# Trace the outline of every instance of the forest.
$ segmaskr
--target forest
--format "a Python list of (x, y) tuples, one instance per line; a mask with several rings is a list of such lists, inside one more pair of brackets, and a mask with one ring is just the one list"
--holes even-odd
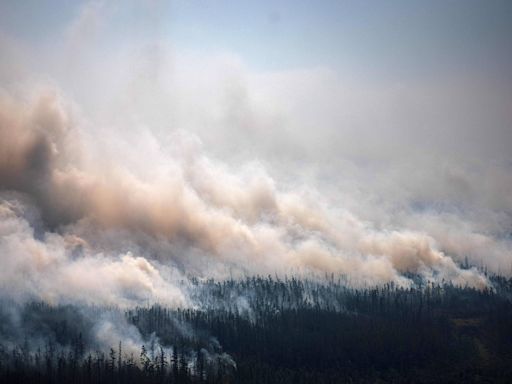
[[(332, 277), (322, 281), (277, 278), (272, 276), (220, 281), (192, 281), (193, 305), (187, 308), (167, 308), (155, 305), (125, 310), (92, 306), (58, 305), (36, 302), (22, 304), (4, 302), (1, 310), (0, 383), (330, 383), (428, 383), (485, 382), (510, 383), (512, 379), (512, 279), (494, 275), (488, 277), (492, 285), (483, 290), (446, 284), (420, 283), (408, 288), (389, 285), (356, 289)], [(108, 347), (98, 342), (98, 329), (117, 340)]]

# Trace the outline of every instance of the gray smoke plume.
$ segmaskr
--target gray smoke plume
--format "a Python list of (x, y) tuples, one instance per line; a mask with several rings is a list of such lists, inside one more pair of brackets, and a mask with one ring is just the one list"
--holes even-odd
[[(101, 2), (87, 3), (61, 31), (34, 46), (0, 29), (0, 296), (18, 303), (41, 299), (47, 303), (112, 306), (125, 309), (158, 303), (171, 307), (192, 307), (189, 276), (218, 279), (251, 275), (304, 276), (321, 279), (327, 274), (343, 275), (348, 284), (358, 287), (393, 282), (403, 287), (414, 284), (412, 276), (481, 288), (489, 285), (482, 268), (509, 276), (512, 271), (512, 222), (511, 93), (506, 84), (496, 84), (488, 78), (445, 72), (435, 79), (402, 82), (370, 81), (362, 73), (346, 73), (325, 67), (256, 71), (235, 53), (179, 51), (159, 35), (159, 7), (153, 4), (138, 28), (152, 31), (148, 36), (135, 28), (115, 28), (117, 6)], [(98, 339), (124, 331), (111, 331), (107, 322), (98, 323)], [(465, 262), (480, 269), (460, 267)]]
[(437, 246), (435, 241), (429, 234), (407, 230), (377, 229), (348, 212), (331, 213), (325, 202), (312, 200), (307, 194), (280, 190), (261, 165), (253, 164), (230, 173), (226, 166), (207, 157), (198, 148), (186, 149), (194, 139), (184, 134), (176, 135), (168, 152), (156, 145), (154, 149), (163, 159), (162, 164), (154, 164), (158, 169), (142, 177), (131, 171), (129, 166), (98, 154), (92, 156), (60, 99), (54, 95), (45, 94), (29, 104), (20, 104), (12, 100), (3, 100), (1, 117), (2, 157), (0, 165), (1, 186), (6, 192), (1, 208), (3, 274), (2, 278), (3, 292), (12, 292), (58, 302), (63, 299), (124, 305), (147, 301), (184, 304), (186, 300), (179, 288), (173, 287), (172, 275), (192, 272), (201, 276), (222, 276), (232, 269), (246, 274), (333, 273), (349, 275), (354, 284), (377, 284), (392, 281), (408, 285), (403, 273), (412, 273), (473, 286), (484, 286), (487, 280), (475, 270), (463, 270)]

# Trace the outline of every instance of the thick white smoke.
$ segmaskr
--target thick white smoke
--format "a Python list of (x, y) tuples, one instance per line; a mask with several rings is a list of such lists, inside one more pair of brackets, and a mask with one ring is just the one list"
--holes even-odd
[(207, 157), (195, 137), (184, 133), (173, 135), (166, 148), (150, 137), (150, 148), (130, 148), (130, 155), (143, 159), (147, 150), (155, 152), (149, 156), (161, 158), (158, 163), (144, 165), (151, 169), (143, 176), (121, 161), (123, 152), (103, 144), (104, 149), (91, 155), (88, 151), (95, 143), (94, 139), (84, 140), (62, 100), (54, 94), (45, 94), (26, 104), (3, 98), (0, 119), (2, 155), (0, 166), (1, 187), (6, 191), (2, 197), (0, 247), (3, 267), (0, 277), (4, 294), (27, 298), (38, 298), (51, 302), (81, 302), (125, 306), (156, 302), (174, 306), (186, 304), (186, 296), (176, 282), (184, 274), (190, 273), (203, 277), (224, 277), (230, 274), (298, 274), (303, 275), (344, 274), (354, 285), (377, 284), (393, 281), (405, 285), (410, 283), (403, 273), (419, 274), (431, 279), (443, 279), (457, 284), (483, 287), (487, 280), (475, 270), (461, 270), (450, 257), (439, 250), (434, 239), (429, 234), (402, 229), (378, 229), (345, 211), (329, 207), (328, 202), (313, 201), (312, 194), (281, 190), (260, 164), (254, 163), (233, 169)]
[(134, 256), (130, 252), (113, 254), (95, 253), (89, 250), (85, 241), (71, 234), (63, 234), (41, 231), (33, 227), (27, 216), (27, 206), (20, 202), (19, 196), (11, 195), (3, 198), (0, 208), (0, 243), (2, 266), (0, 281), (1, 292), (4, 299), (31, 300), (42, 300), (52, 304), (70, 303), (128, 307), (137, 305), (159, 303), (171, 306), (187, 306), (186, 297), (178, 285), (180, 276), (172, 273), (164, 267), (158, 269), (145, 258)]
[(465, 261), (509, 275), (512, 262), (510, 230), (512, 219), (510, 156), (508, 152), (510, 116), (508, 89), (482, 78), (447, 75), (428, 82), (388, 83), (368, 80), (360, 73), (345, 73), (326, 67), (273, 71), (254, 71), (238, 55), (228, 52), (209, 53), (177, 50), (159, 32), (159, 7), (144, 9), (137, 28), (121, 35), (113, 22), (123, 9), (102, 2), (86, 3), (62, 30), (32, 46), (0, 30), (0, 152), (1, 228), (0, 249), (3, 266), (0, 276), (3, 295), (27, 299), (34, 297), (57, 303), (74, 301), (128, 306), (161, 301), (169, 305), (187, 305), (186, 275), (221, 278), (249, 274), (307, 275), (344, 274), (353, 285), (371, 285), (394, 281), (403, 285), (411, 284), (408, 274), (480, 287), (488, 283), (476, 269), (462, 270), (458, 265)]
[[(220, 279), (254, 274), (319, 278), (334, 274), (356, 287), (394, 282), (404, 287), (413, 284), (411, 276), (480, 288), (490, 284), (482, 271), (459, 267), (466, 261), (509, 276), (512, 271), (512, 178), (510, 153), (512, 112), (509, 86), (468, 74), (443, 73), (434, 79), (389, 81), (369, 78), (366, 74), (325, 67), (257, 71), (234, 52), (199, 52), (173, 48), (173, 42), (159, 32), (161, 5), (122, 5), (95, 1), (85, 4), (63, 28), (32, 43), (0, 29), (0, 297), (22, 303), (35, 299), (55, 304), (114, 306), (124, 309), (156, 303), (171, 307), (194, 306), (189, 276)], [(125, 351), (137, 353), (145, 338), (116, 311), (106, 312), (93, 320), (92, 338), (103, 350), (123, 341)], [(138, 15), (129, 28), (118, 26), (124, 12)]]

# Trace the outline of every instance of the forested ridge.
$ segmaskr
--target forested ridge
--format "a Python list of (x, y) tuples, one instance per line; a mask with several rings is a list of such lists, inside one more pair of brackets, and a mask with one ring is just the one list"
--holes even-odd
[[(346, 383), (411, 382), (426, 383), (487, 382), (508, 383), (512, 382), (512, 279), (489, 275), (491, 286), (483, 290), (446, 284), (418, 283), (413, 287), (405, 288), (392, 285), (354, 289), (334, 277), (320, 281), (266, 277), (254, 277), (241, 280), (205, 281), (193, 280), (190, 288), (192, 304), (187, 308), (174, 309), (157, 306), (142, 307), (123, 311), (117, 308), (81, 307), (74, 305), (51, 305), (39, 302), (25, 304), (3, 303), (1, 312), (0, 381), (4, 383), (309, 383)], [(108, 349), (98, 343), (98, 333), (109, 324), (122, 324), (124, 330)], [(143, 344), (134, 346), (128, 332), (136, 333)]]

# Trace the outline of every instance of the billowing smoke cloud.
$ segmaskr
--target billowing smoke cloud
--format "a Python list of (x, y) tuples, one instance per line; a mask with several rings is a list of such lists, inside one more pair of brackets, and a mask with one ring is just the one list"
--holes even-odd
[[(236, 53), (173, 49), (173, 42), (160, 32), (160, 5), (119, 4), (100, 2), (85, 3), (73, 19), (35, 43), (0, 29), (0, 299), (24, 303), (36, 299), (52, 304), (77, 304), (90, 323), (92, 343), (105, 350), (122, 340), (126, 351), (137, 353), (140, 344), (149, 342), (116, 311), (103, 311), (98, 318), (86, 312), (87, 305), (127, 309), (142, 305), (160, 304), (170, 307), (196, 307), (190, 277), (222, 279), (250, 275), (304, 276), (321, 279), (332, 273), (356, 288), (392, 282), (406, 287), (417, 278), (482, 288), (490, 284), (481, 269), (461, 267), (465, 263), (508, 275), (512, 272), (512, 245), (511, 96), (507, 83), (468, 73), (443, 73), (434, 79), (372, 80), (364, 73), (324, 67), (256, 71)], [(13, 321), (9, 333), (19, 344), (22, 326)], [(119, 28), (124, 19), (131, 28)]]
[[(0, 167), (2, 189), (6, 190), (1, 207), (1, 250), (3, 269), (1, 275), (3, 291), (26, 297), (36, 297), (50, 302), (73, 301), (127, 306), (139, 303), (157, 302), (184, 306), (187, 298), (175, 281), (179, 274), (193, 273), (202, 276), (225, 277), (228, 273), (259, 274), (345, 274), (355, 285), (393, 282), (409, 284), (403, 273), (411, 273), (473, 286), (484, 286), (487, 280), (475, 270), (461, 270), (452, 259), (438, 249), (433, 238), (424, 233), (401, 230), (376, 229), (347, 212), (331, 212), (325, 202), (313, 200), (307, 193), (281, 191), (261, 165), (254, 163), (231, 171), (228, 167), (205, 156), (196, 138), (183, 133), (174, 135), (167, 151), (157, 145), (153, 148), (164, 161), (160, 164), (147, 164), (160, 168), (144, 176), (137, 175), (126, 165), (98, 152), (93, 156), (87, 152), (91, 143), (81, 139), (80, 131), (57, 94), (43, 94), (25, 105), (9, 99), (2, 101), (1, 128), (2, 157)], [(133, 149), (139, 157), (145, 154)]]
[(0, 67), (0, 246), (2, 294), (25, 300), (36, 297), (50, 302), (86, 302), (125, 307), (157, 301), (172, 306), (188, 306), (187, 275), (222, 278), (250, 274), (343, 275), (355, 286), (394, 282), (411, 285), (410, 274), (480, 287), (488, 283), (480, 271), (459, 268), (464, 261), (509, 275), (512, 259), (510, 230), (512, 221), (510, 157), (508, 151), (510, 114), (508, 90), (481, 77), (447, 76), (441, 80), (395, 84), (368, 81), (360, 74), (345, 75), (327, 67), (254, 72), (236, 54), (179, 52), (158, 32), (158, 11), (150, 7), (148, 26), (142, 21), (134, 35), (119, 36), (113, 21), (121, 8), (98, 2), (86, 4), (60, 32), (31, 49), (6, 33), (0, 32), (2, 63)]
[[(172, 275), (162, 276), (167, 273), (164, 267), (160, 271), (144, 258), (135, 256), (129, 253), (111, 256), (98, 253), (94, 254), (89, 251), (84, 240), (70, 234), (61, 235), (49, 232), (42, 232), (37, 237), (36, 230), (25, 216), (30, 214), (18, 200), (10, 196), (0, 204), (1, 230), (2, 269), (0, 283), (3, 299), (18, 299), (23, 301), (38, 299), (54, 304), (63, 303), (76, 303), (126, 307), (139, 304), (164, 303), (171, 306), (186, 306), (186, 298), (179, 288), (169, 283)], [(173, 276), (175, 281), (180, 276)]]

